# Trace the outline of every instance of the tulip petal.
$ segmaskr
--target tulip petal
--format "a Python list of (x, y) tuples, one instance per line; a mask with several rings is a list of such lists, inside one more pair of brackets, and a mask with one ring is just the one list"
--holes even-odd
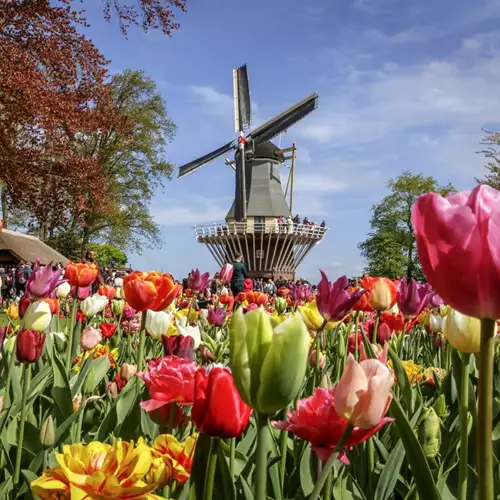
[(335, 408), (340, 415), (349, 421), (356, 405), (359, 399), (358, 392), (367, 390), (368, 386), (368, 381), (365, 372), (350, 353), (349, 355), (341, 378), (335, 389)]

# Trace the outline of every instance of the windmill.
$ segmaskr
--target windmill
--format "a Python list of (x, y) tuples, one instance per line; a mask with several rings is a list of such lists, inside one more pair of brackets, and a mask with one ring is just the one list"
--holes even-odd
[[(235, 138), (215, 150), (180, 167), (178, 177), (183, 177), (231, 151), (235, 151), (234, 160), (224, 160), (235, 170), (235, 192), (233, 204), (226, 217), (226, 223), (194, 227), (199, 241), (206, 244), (214, 257), (220, 264), (233, 259), (236, 254), (243, 253), (251, 275), (267, 277), (278, 276), (289, 277), (293, 275), (297, 266), (307, 253), (324, 235), (326, 228), (307, 228), (297, 224), (277, 228), (275, 220), (279, 217), (290, 217), (292, 208), (294, 164), (296, 150), (295, 144), (290, 148), (281, 149), (271, 141), (317, 108), (318, 93), (312, 94), (256, 128), (250, 130), (252, 121), (250, 92), (247, 68), (244, 64), (233, 72)], [(286, 194), (281, 187), (280, 167), (288, 159), (292, 159)], [(290, 186), (290, 207), (285, 199)]]

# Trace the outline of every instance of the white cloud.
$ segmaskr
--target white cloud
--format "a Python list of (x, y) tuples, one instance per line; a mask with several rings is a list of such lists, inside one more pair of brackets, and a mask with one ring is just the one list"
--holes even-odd
[(349, 186), (347, 183), (335, 179), (334, 175), (306, 174), (296, 175), (294, 181), (294, 187), (297, 192), (336, 192), (344, 190)]
[(234, 113), (233, 98), (229, 95), (218, 91), (214, 88), (210, 86), (191, 85), (190, 89), (192, 93), (204, 106), (207, 111), (213, 114), (225, 116), (229, 115), (230, 117)]
[(428, 36), (425, 32), (414, 27), (391, 34), (385, 33), (379, 30), (373, 29), (368, 30), (366, 34), (370, 40), (377, 43), (390, 44), (400, 44), (416, 42), (421, 42), (427, 40)]

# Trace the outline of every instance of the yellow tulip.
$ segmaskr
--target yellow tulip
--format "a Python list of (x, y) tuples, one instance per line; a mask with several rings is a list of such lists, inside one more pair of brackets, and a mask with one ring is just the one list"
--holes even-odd
[(455, 310), (450, 309), (443, 322), (443, 333), (450, 344), (459, 351), (465, 353), (477, 353), (480, 349), (481, 323), (479, 319), (464, 315)]
[(10, 320), (13, 321), (17, 320), (19, 317), (19, 309), (17, 304), (13, 302), (11, 302), (8, 307), (7, 312), (7, 314)]
[(277, 311), (274, 311), (272, 315), (270, 317), (273, 328), (277, 326), (281, 323), (287, 320), (287, 316), (283, 315), (279, 315)]
[[(324, 321), (323, 318), (319, 312), (316, 303), (316, 301), (312, 301), (305, 306), (299, 306), (298, 308), (309, 331), (315, 331), (319, 330), (322, 326)], [(330, 330), (336, 327), (341, 321), (335, 322), (332, 321), (326, 324), (325, 329)]]
[(152, 451), (140, 437), (136, 447), (133, 442), (128, 443), (118, 439), (111, 445), (99, 442), (92, 442), (86, 445), (82, 444), (67, 445), (63, 446), (63, 453), (56, 453), (56, 458), (59, 466), (45, 471), (42, 476), (31, 483), (32, 493), (42, 500), (47, 500), (55, 498), (69, 498), (79, 500), (87, 498), (105, 498), (137, 500), (158, 500), (162, 498), (151, 493), (159, 487), (157, 483), (147, 483), (145, 477), (149, 472), (153, 463)]

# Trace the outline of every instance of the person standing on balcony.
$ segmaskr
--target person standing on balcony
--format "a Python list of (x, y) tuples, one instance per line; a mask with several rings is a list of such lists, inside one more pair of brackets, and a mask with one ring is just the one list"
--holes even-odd
[(246, 266), (243, 260), (243, 256), (240, 254), (236, 256), (236, 257), (232, 264), (234, 269), (233, 274), (231, 280), (231, 291), (235, 297), (240, 293), (244, 291), (244, 284), (245, 280), (248, 276)]

